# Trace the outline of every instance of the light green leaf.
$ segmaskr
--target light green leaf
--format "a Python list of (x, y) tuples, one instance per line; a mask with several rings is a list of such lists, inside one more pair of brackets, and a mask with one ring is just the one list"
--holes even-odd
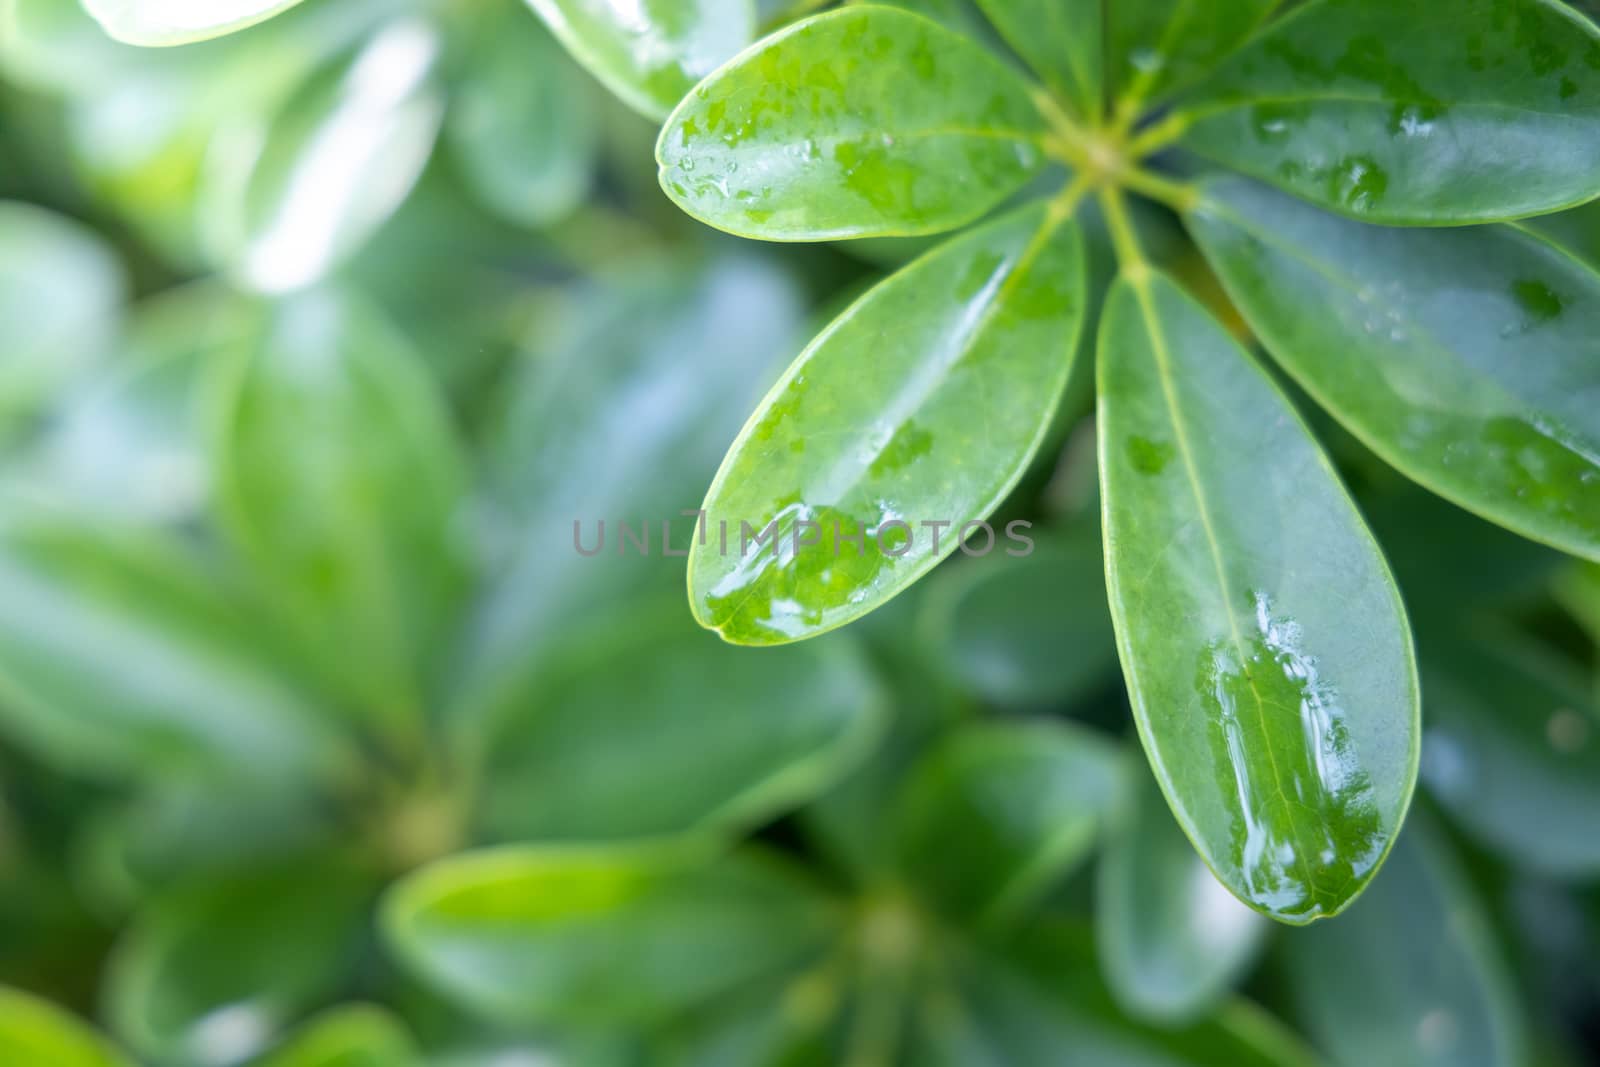
[(87, 1025), (47, 1000), (15, 989), (0, 987), (0, 1061), (20, 1067), (129, 1067), (126, 1060)]
[(112, 251), (91, 231), (66, 218), (30, 204), (0, 200), (0, 438), (12, 432), (20, 421), (34, 414), (89, 365), (106, 353), (119, 327), (126, 283), (121, 266)]
[(129, 44), (145, 46), (165, 46), (185, 44), (235, 32), (270, 18), (296, 5), (301, 0), (83, 0), (84, 5), (111, 37)]
[(509, 711), (483, 733), (481, 825), (495, 839), (612, 838), (751, 826), (818, 795), (859, 763), (879, 740), (885, 725), (885, 702), (866, 664), (849, 638), (763, 653), (733, 648), (687, 623), (675, 597), (670, 620), (655, 620), (635, 609), (625, 624), (584, 632), (535, 690), (528, 705)]
[(163, 540), (106, 524), (31, 515), (15, 501), (6, 502), (7, 521), (0, 530), (0, 721), (13, 738), (70, 773), (154, 776), (207, 770), (271, 780), (325, 775), (347, 756), (317, 707), (292, 682), (240, 605), (229, 577)]
[(1403, 1064), (1407, 1067), (1519, 1067), (1525, 1062), (1519, 1009), (1506, 967), (1495, 946), (1485, 913), (1440, 839), (1426, 822), (1413, 822), (1383, 873), (1360, 902), (1336, 924), (1322, 924), (1284, 937), (1288, 982), (1308, 1031), (1336, 1067), (1372, 1067), (1376, 1064)]
[(527, 0), (533, 8), (576, 59), (627, 105), (651, 119), (662, 119), (696, 83), (719, 67), (753, 39), (756, 28), (753, 0)]
[(332, 293), (315, 291), (281, 302), (243, 356), (217, 419), (215, 446), (220, 516), (233, 542), (253, 565), (262, 595), (288, 619), (331, 678), (362, 699), (366, 713), (383, 720), (416, 718), (429, 668), (436, 665), (461, 587), (459, 551), (454, 533), (463, 480), (461, 457), (441, 397), (406, 345), (361, 303)]
[(1456, 822), (1497, 852), (1539, 873), (1570, 879), (1593, 878), (1600, 869), (1600, 717), (1591, 683), (1581, 667), (1524, 639), (1498, 634), (1441, 641), (1436, 651), (1425, 646), (1424, 670), (1428, 725), (1423, 753), (1423, 781)]
[(1442, 9), (1434, 0), (1317, 0), (1286, 18), (1239, 53), (1181, 107), (1190, 127), (1183, 144), (1214, 161), (1278, 185), (1331, 210), (1377, 224), (1456, 225), (1533, 215), (1585, 203), (1600, 191), (1600, 29), (1556, 0), (1459, 0)]
[(1067, 379), (1085, 310), (1085, 254), (1077, 225), (1037, 204), (952, 240), (870, 291), (811, 344), (774, 388), (734, 445), (707, 496), (705, 536), (692, 550), (689, 583), (695, 617), (736, 644), (771, 645), (812, 637), (856, 619), (902, 591), (970, 537), (969, 555), (1027, 550), (1001, 529), (989, 540), (979, 525), (1011, 491), (1047, 432)]
[(422, 1061), (413, 1039), (401, 1023), (385, 1010), (373, 1006), (359, 1005), (335, 1009), (314, 1020), (259, 1062), (255, 1067), (419, 1067)]
[(998, 554), (945, 569), (933, 577), (917, 626), (928, 643), (932, 660), (941, 664), (971, 693), (996, 706), (1028, 710), (1067, 705), (1091, 695), (1116, 673), (1116, 644), (1104, 596), (1104, 558), (1097, 530), (1071, 530), (1063, 534), (1037, 528), (1025, 533), (1037, 543), (1032, 553), (1020, 558)]
[(896, 815), (893, 851), (911, 886), (945, 913), (985, 925), (1009, 922), (1024, 913), (1089, 855), (1123, 788), (1125, 765), (1118, 745), (1090, 730), (1051, 720), (965, 727), (932, 750), (912, 773)]
[(1136, 722), (1160, 784), (1185, 831), (1224, 884), (1249, 905), (1279, 920), (1300, 924), (1339, 913), (1372, 878), (1396, 835), (1415, 786), (1419, 745), (1418, 688), (1409, 628), (1385, 562), (1332, 468), (1286, 398), (1219, 324), (1165, 275), (1150, 272), (1125, 275), (1110, 295), (1101, 330), (1098, 422), (1110, 599)]
[(1105, 5), (1107, 62), (1107, 79), (1113, 107), (1133, 111), (1204, 76), (1248, 38), (1278, 5), (1280, 0), (1116, 0)]
[(939, 233), (977, 220), (1019, 189), (1044, 162), (1040, 145), (1046, 126), (1027, 82), (995, 55), (932, 20), (895, 8), (865, 4), (815, 16), (773, 35), (697, 87), (665, 123), (657, 149), (663, 188), (684, 211), (712, 226), (748, 237), (792, 241)]
[(698, 844), (508, 848), (452, 857), (407, 878), (390, 894), (383, 912), (390, 946), (410, 968), (440, 992), (480, 1015), (507, 1022), (562, 1022), (610, 1027), (661, 1019), (803, 962), (820, 950), (836, 918), (829, 902), (775, 859), (745, 851), (716, 859)]
[(1259, 337), (1302, 386), (1361, 440), (1409, 478), (1492, 521), (1569, 552), (1600, 560), (1600, 363), (1594, 359), (1594, 338), (1600, 335), (1600, 276), (1540, 239), (1512, 226), (1409, 232), (1352, 224), (1242, 179), (1211, 182), (1189, 225)]
[(460, 75), (447, 117), (446, 133), (469, 183), (488, 206), (510, 220), (533, 227), (544, 226), (573, 212), (588, 194), (597, 164), (599, 119), (581, 75), (538, 22), (508, 5), (484, 10), (469, 58)]
[(1098, 872), (1095, 923), (1103, 973), (1121, 1005), (1133, 1015), (1166, 1024), (1194, 1021), (1214, 1007), (1255, 961), (1270, 925), (1231, 895), (1208, 870), (1173, 818), (1153, 779), (1143, 777), (1123, 816), (1112, 825)]
[(1009, 44), (1049, 86), (1070, 103), (1081, 118), (1099, 118), (1104, 106), (1103, 69), (1107, 5), (1101, 0), (978, 0), (979, 6)]
[(338, 855), (318, 852), (284, 858), (194, 880), (165, 893), (149, 903), (119, 943), (106, 972), (105, 1003), (112, 1027), (138, 1054), (171, 1067), (230, 1067), (263, 1051), (306, 1010), (331, 995), (353, 971), (373, 886)]

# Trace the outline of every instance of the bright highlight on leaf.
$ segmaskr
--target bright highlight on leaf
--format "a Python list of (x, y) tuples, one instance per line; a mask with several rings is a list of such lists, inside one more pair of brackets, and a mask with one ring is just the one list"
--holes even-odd
[(83, 0), (84, 5), (112, 37), (129, 44), (151, 46), (179, 45), (216, 37), (249, 27), (295, 6), (301, 0)]

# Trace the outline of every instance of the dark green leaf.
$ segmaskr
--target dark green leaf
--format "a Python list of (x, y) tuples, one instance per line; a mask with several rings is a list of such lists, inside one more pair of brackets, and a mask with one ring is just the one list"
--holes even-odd
[(1522, 224), (1525, 228), (1537, 233), (1583, 261), (1594, 270), (1600, 271), (1600, 202), (1596, 202), (1568, 211), (1527, 220)]
[(1584, 203), (1600, 192), (1600, 30), (1556, 0), (1458, 0), (1443, 8), (1433, 0), (1315, 0), (1252, 42), (1182, 106), (1189, 125), (1184, 144), (1213, 160), (1276, 184), (1332, 210), (1379, 224), (1452, 225), (1534, 215)]
[(147, 46), (164, 46), (184, 44), (233, 32), (265, 20), (297, 4), (299, 0), (150, 0), (84, 0), (85, 7), (101, 24), (109, 36), (126, 43)]
[(1395, 837), (1414, 788), (1419, 753), (1418, 690), (1409, 629), (1386, 563), (1328, 462), (1285, 397), (1221, 326), (1170, 280), (1147, 270), (1123, 277), (1109, 299), (1101, 329), (1099, 431), (1110, 598), (1137, 724), (1163, 790), (1185, 831), (1224, 884), (1252, 907), (1286, 922), (1301, 923), (1339, 913), (1371, 879)]
[(951, 230), (979, 218), (1020, 188), (1043, 163), (1044, 120), (1025, 79), (977, 44), (923, 17), (895, 8), (867, 5), (816, 16), (775, 34), (697, 87), (666, 122), (657, 150), (663, 188), (687, 213), (722, 230), (768, 240), (815, 240), (871, 236), (907, 236)]
[(1211, 182), (1189, 224), (1259, 336), (1303, 387), (1367, 445), (1409, 477), (1482, 516), (1561, 549), (1600, 560), (1600, 363), (1593, 358), (1595, 337), (1600, 335), (1600, 276), (1540, 239), (1512, 226), (1412, 232), (1349, 223), (1242, 179)]
[(874, 288), (816, 340), (775, 387), (732, 448), (706, 499), (706, 525), (690, 559), (691, 602), (699, 621), (736, 643), (768, 646), (811, 637), (861, 617), (913, 583), (968, 538), (968, 554), (1027, 551), (1013, 536), (978, 526), (1014, 487), (1047, 431), (1068, 377), (1084, 310), (1085, 267), (1081, 234), (1074, 224), (1035, 205), (953, 240)]
[(1278, 4), (1280, 0), (1117, 0), (1106, 4), (1107, 81), (1112, 98), (1112, 108), (1135, 114), (1137, 108), (1186, 85), (1211, 72), (1218, 62), (1244, 42)]
[(48, 1001), (18, 990), (0, 987), (0, 1061), (19, 1067), (128, 1067), (127, 1062), (106, 1042), (88, 1026)]
[(333, 1010), (314, 1020), (259, 1062), (255, 1067), (420, 1067), (422, 1060), (414, 1042), (403, 1026), (386, 1011), (370, 1006), (352, 1006)]

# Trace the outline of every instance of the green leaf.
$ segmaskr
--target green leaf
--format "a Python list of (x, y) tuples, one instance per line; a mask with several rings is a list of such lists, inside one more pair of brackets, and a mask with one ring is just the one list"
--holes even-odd
[(753, 39), (757, 25), (752, 0), (649, 0), (623, 5), (603, 0), (527, 0), (532, 8), (578, 61), (628, 106), (651, 119), (662, 119), (700, 80), (714, 71)]
[(154, 899), (119, 942), (106, 973), (105, 1003), (112, 1028), (139, 1054), (172, 1067), (229, 1067), (263, 1051), (304, 1012), (336, 991), (353, 969), (373, 885), (338, 855), (320, 852), (277, 859), (186, 883)]
[(1594, 270), (1600, 271), (1600, 200), (1572, 210), (1525, 220), (1523, 227), (1542, 236), (1584, 262)]
[(420, 713), (423, 687), (453, 616), (462, 578), (454, 530), (462, 489), (462, 463), (443, 400), (404, 342), (362, 304), (329, 292), (315, 291), (280, 303), (241, 359), (217, 420), (216, 455), (220, 518), (240, 553), (251, 562), (264, 599), (277, 606), (330, 677), (361, 699), (368, 715), (387, 721), (415, 719)]
[(1172, 816), (1152, 778), (1144, 778), (1122, 817), (1112, 825), (1098, 872), (1095, 921), (1103, 973), (1121, 1005), (1136, 1016), (1167, 1024), (1194, 1021), (1212, 1009), (1255, 962), (1269, 925), (1232, 896), (1207, 869)]
[(121, 266), (111, 250), (91, 231), (70, 220), (30, 204), (0, 200), (0, 441), (22, 420), (37, 413), (78, 374), (108, 350), (119, 327), (126, 283)]
[(732, 648), (690, 625), (686, 631), (681, 603), (675, 602), (669, 623), (638, 616), (581, 636), (536, 688), (529, 705), (509, 712), (485, 730), (480, 817), (485, 833), (495, 839), (609, 838), (668, 834), (697, 829), (748, 827), (817, 796), (860, 762), (883, 734), (886, 706), (868, 666), (848, 638), (764, 653)]
[(0, 1060), (17, 1066), (34, 1065), (41, 1067), (128, 1067), (127, 1062), (105, 1041), (88, 1026), (51, 1002), (19, 990), (0, 987)]
[(865, 615), (913, 583), (970, 537), (969, 554), (1027, 550), (1001, 529), (988, 540), (979, 526), (1015, 486), (1047, 432), (1066, 382), (1085, 310), (1084, 246), (1077, 226), (1037, 204), (950, 241), (870, 291), (811, 344), (774, 388), (733, 446), (706, 498), (706, 527), (690, 558), (690, 595), (697, 619), (735, 643), (769, 646), (815, 636)]
[(221, 770), (259, 780), (296, 779), (328, 773), (347, 755), (318, 710), (294, 684), (244, 611), (228, 577), (163, 540), (107, 525), (30, 514), (13, 500), (0, 533), (0, 719), (11, 736), (67, 772), (151, 777), (180, 772)]
[(538, 23), (508, 5), (483, 11), (469, 59), (461, 71), (447, 117), (446, 133), (468, 181), (487, 205), (508, 219), (532, 227), (542, 227), (573, 212), (588, 195), (598, 160), (597, 116), (581, 74)]
[(1459, 0), (1444, 10), (1431, 0), (1315, 0), (1256, 39), (1182, 106), (1189, 128), (1183, 144), (1216, 162), (1268, 181), (1333, 211), (1379, 224), (1456, 225), (1534, 215), (1585, 203), (1600, 191), (1600, 29), (1555, 0)]
[(1238, 48), (1278, 5), (1280, 0), (1117, 0), (1106, 5), (1107, 80), (1114, 107), (1129, 113), (1210, 73), (1224, 57)]
[(1099, 437), (1110, 600), (1137, 725), (1161, 785), (1186, 833), (1224, 884), (1250, 906), (1284, 922), (1303, 923), (1339, 913), (1372, 878), (1394, 838), (1415, 788), (1420, 730), (1416, 673), (1407, 621), (1384, 560), (1333, 470), (1286, 398), (1219, 324), (1167, 277), (1148, 271), (1125, 276), (1112, 291), (1102, 324), (1099, 370)]
[(85, 6), (110, 36), (125, 43), (144, 46), (165, 46), (185, 44), (232, 33), (268, 19), (294, 6), (301, 0), (83, 0)]
[(1041, 142), (1047, 127), (1025, 79), (972, 41), (924, 17), (895, 8), (865, 4), (819, 15), (772, 35), (698, 86), (665, 123), (657, 149), (663, 188), (684, 211), (714, 227), (752, 238), (791, 241), (939, 233), (976, 221), (1018, 190), (1044, 162)]
[(1393, 854), (1383, 876), (1341, 921), (1295, 932), (1283, 939), (1290, 988), (1309, 1032), (1336, 1067), (1371, 1067), (1375, 1064), (1404, 1064), (1408, 1067), (1520, 1067), (1524, 1062), (1521, 1020), (1509, 975), (1493, 941), (1487, 917), (1445, 847), (1427, 823), (1417, 819)]
[(1423, 781), (1456, 822), (1490, 847), (1524, 867), (1556, 877), (1578, 880), (1600, 874), (1600, 727), (1600, 713), (1590, 681), (1578, 665), (1525, 640), (1497, 634), (1493, 639), (1474, 637), (1439, 642), (1436, 656), (1425, 644), (1424, 671), (1428, 726), (1423, 755)]
[(1513, 226), (1449, 230), (1393, 230), (1348, 223), (1242, 179), (1208, 183), (1189, 224), (1259, 337), (1305, 389), (1376, 453), (1407, 476), (1483, 517), (1569, 552), (1600, 560), (1600, 364), (1593, 359), (1593, 338), (1600, 334), (1600, 276), (1542, 240)]
[(400, 1022), (385, 1010), (373, 1006), (359, 1005), (335, 1009), (314, 1020), (259, 1062), (255, 1067), (419, 1067), (422, 1061), (413, 1039)]
[(933, 577), (917, 626), (930, 647), (930, 659), (943, 665), (965, 689), (992, 705), (1027, 710), (1068, 705), (1090, 696), (1116, 674), (1116, 642), (1104, 596), (1104, 557), (1096, 529), (1058, 533), (1038, 529), (1027, 534), (1038, 542), (1031, 554), (1020, 558), (998, 554), (943, 570)]
[(1049, 86), (1070, 103), (1081, 118), (1099, 118), (1104, 100), (1103, 78), (1106, 5), (1100, 0), (978, 0), (979, 6), (1009, 44)]
[(957, 731), (923, 758), (912, 774), (896, 815), (892, 851), (912, 887), (949, 915), (987, 925), (1009, 922), (1027, 911), (1088, 856), (1122, 789), (1125, 765), (1118, 745), (1086, 729), (1051, 720), (972, 726)]
[(836, 918), (829, 902), (787, 868), (764, 855), (742, 852), (717, 859), (695, 844), (510, 848), (452, 857), (411, 876), (392, 891), (384, 910), (385, 930), (394, 952), (428, 984), (480, 1015), (510, 1023), (560, 1022), (611, 1027), (662, 1019), (805, 961), (820, 950)]

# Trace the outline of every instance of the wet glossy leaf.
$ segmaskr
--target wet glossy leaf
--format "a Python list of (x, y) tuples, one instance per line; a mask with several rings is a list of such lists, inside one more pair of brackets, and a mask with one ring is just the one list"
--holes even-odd
[(606, 838), (661, 835), (697, 828), (746, 827), (816, 796), (861, 762), (881, 735), (887, 708), (866, 663), (848, 638), (766, 653), (732, 648), (691, 626), (686, 632), (680, 602), (668, 620), (630, 618), (624, 626), (586, 635), (538, 687), (530, 705), (511, 711), (484, 734), (482, 825), (494, 839)]
[(1443, 9), (1430, 0), (1315, 0), (1253, 41), (1182, 106), (1191, 123), (1184, 145), (1217, 162), (1281, 186), (1328, 209), (1378, 224), (1452, 225), (1532, 215), (1581, 204), (1600, 192), (1600, 30), (1555, 0), (1459, 0)]
[(140, 1055), (173, 1067), (229, 1067), (264, 1051), (303, 1013), (338, 989), (354, 966), (372, 885), (338, 856), (318, 852), (242, 868), (226, 876), (199, 879), (165, 893), (147, 905), (118, 945), (106, 976), (105, 1001), (113, 1029)]
[(1103, 973), (1121, 1005), (1133, 1015), (1165, 1023), (1194, 1021), (1214, 1006), (1247, 971), (1263, 944), (1269, 925), (1229, 893), (1203, 863), (1170, 812), (1153, 779), (1143, 776), (1125, 812), (1112, 826), (1098, 872), (1095, 921)]
[(1497, 634), (1494, 640), (1470, 638), (1442, 642), (1424, 657), (1427, 728), (1423, 756), (1423, 780), (1456, 822), (1499, 853), (1543, 874), (1576, 879), (1593, 877), (1600, 868), (1600, 714), (1589, 679), (1578, 665), (1527, 641)]
[(18, 422), (34, 414), (78, 374), (106, 352), (118, 328), (125, 285), (122, 269), (111, 249), (78, 223), (31, 204), (0, 200), (0, 436), (14, 430)]
[(1543, 241), (1513, 226), (1417, 231), (1385, 229), (1346, 222), (1248, 181), (1229, 179), (1207, 184), (1203, 206), (1189, 218), (1191, 227), (1254, 329), (1280, 362), (1315, 399), (1384, 459), (1417, 482), (1490, 520), (1568, 551), (1600, 560), (1600, 364), (1593, 359), (1593, 338), (1600, 333), (1600, 276)]
[(373, 717), (393, 721), (420, 713), (420, 691), (453, 613), (461, 578), (453, 532), (463, 476), (456, 441), (436, 388), (402, 340), (362, 304), (319, 290), (279, 303), (242, 358), (219, 417), (215, 447), (220, 515), (233, 541), (252, 564), (264, 598), (279, 608), (329, 674), (360, 697)]
[(1037, 545), (1025, 558), (996, 554), (941, 571), (932, 581), (918, 625), (934, 656), (970, 693), (1001, 707), (1032, 709), (1066, 705), (1088, 696), (1116, 674), (1116, 645), (1109, 615), (1104, 608), (1104, 556), (1096, 531), (1071, 531), (1062, 536), (1038, 527), (1027, 532)]
[(693, 86), (750, 42), (756, 32), (753, 0), (644, 0), (634, 3), (620, 3), (615, 0), (527, 0), (574, 57), (629, 106), (653, 120), (663, 117)]
[(1062, 722), (1043, 721), (965, 727), (932, 750), (912, 773), (897, 815), (893, 851), (911, 886), (948, 914), (985, 925), (1008, 922), (1028, 910), (1090, 854), (1123, 786), (1124, 758), (1117, 744), (1091, 731)]
[(509, 848), (453, 857), (411, 876), (392, 892), (385, 909), (386, 934), (394, 951), (434, 988), (480, 1015), (508, 1022), (561, 1021), (606, 1026), (661, 1019), (804, 961), (818, 951), (834, 921), (831, 906), (811, 885), (771, 857), (745, 851), (716, 860), (695, 845)]
[(1336, 1067), (1371, 1067), (1375, 1064), (1404, 1064), (1408, 1067), (1516, 1067), (1524, 1063), (1521, 1023), (1505, 966), (1493, 942), (1487, 918), (1437, 835), (1420, 819), (1413, 823), (1368, 893), (1337, 924), (1323, 924), (1287, 935), (1283, 943), (1293, 992), (1308, 1031)]
[(690, 561), (690, 600), (699, 621), (737, 644), (770, 645), (811, 637), (855, 620), (898, 594), (969, 538), (968, 554), (1024, 550), (1000, 529), (990, 542), (979, 525), (1014, 487), (1046, 433), (1066, 382), (1085, 308), (1083, 245), (1077, 226), (1036, 206), (1017, 212), (940, 247), (869, 292), (811, 345), (773, 390), (734, 445), (707, 497), (705, 539), (696, 543)]
[(1330, 465), (1286, 398), (1218, 323), (1163, 274), (1125, 276), (1112, 292), (1101, 327), (1099, 432), (1110, 599), (1137, 724), (1163, 790), (1185, 831), (1224, 884), (1245, 902), (1277, 919), (1297, 924), (1339, 913), (1371, 878), (1397, 833), (1414, 788), (1418, 754), (1418, 691), (1410, 635), (1395, 587), (1379, 551)]
[(570, 214), (589, 192), (598, 151), (597, 118), (579, 72), (539, 23), (509, 5), (485, 12), (467, 63), (455, 88), (445, 130), (468, 180), (489, 207), (510, 220), (537, 228)]
[(1010, 45), (1048, 85), (1072, 105), (1079, 117), (1099, 116), (1104, 98), (1102, 83), (1106, 5), (1099, 0), (977, 0), (980, 7)]
[(112, 38), (131, 44), (146, 46), (163, 46), (183, 44), (231, 33), (265, 20), (297, 4), (301, 0), (83, 0), (86, 7)]
[(46, 1000), (19, 990), (0, 987), (0, 1060), (9, 1064), (57, 1067), (129, 1067), (127, 1061), (85, 1023)]
[(260, 1061), (257, 1067), (418, 1067), (422, 1062), (421, 1055), (407, 1030), (385, 1010), (369, 1006), (353, 1006), (333, 1010), (308, 1024)]
[(1266, 19), (1281, 0), (1119, 0), (1106, 4), (1107, 79), (1114, 107), (1130, 108), (1160, 98), (1211, 72), (1220, 61), (1243, 43)]
[(0, 532), (0, 714), (9, 736), (71, 773), (158, 775), (225, 768), (233, 774), (270, 779), (297, 778), (322, 772), (337, 761), (339, 749), (319, 709), (286, 679), (284, 670), (244, 612), (226, 576), (166, 542), (110, 526), (26, 515), (17, 502), (7, 502), (8, 521)]
[(773, 35), (695, 89), (665, 123), (657, 150), (663, 188), (683, 210), (712, 226), (746, 236), (776, 241), (939, 233), (969, 223), (999, 205), (1041, 167), (1044, 123), (1027, 81), (981, 46), (928, 19), (896, 8), (868, 5), (818, 15)]

